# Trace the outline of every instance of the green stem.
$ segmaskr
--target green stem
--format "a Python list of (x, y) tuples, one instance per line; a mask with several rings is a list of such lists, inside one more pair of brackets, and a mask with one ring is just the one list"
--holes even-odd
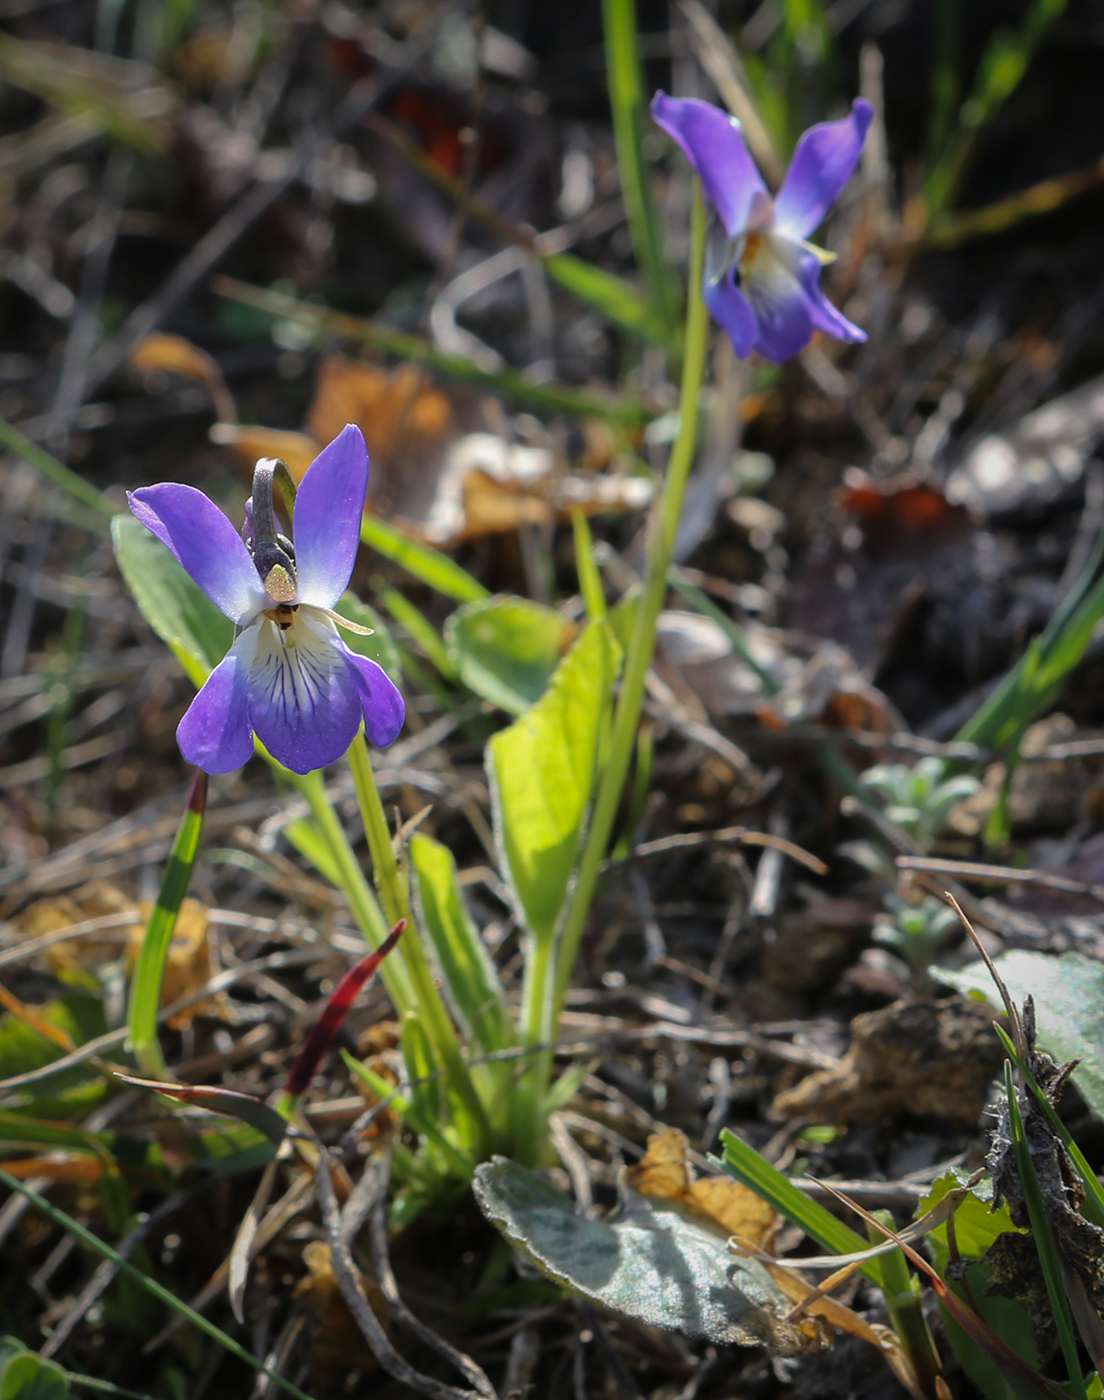
[(117, 513), (117, 509), (105, 495), (24, 435), (0, 416), (0, 443), (37, 470), (42, 476), (63, 489), (73, 498), (108, 521)]
[[(515, 1092), (513, 1119), (513, 1156), (525, 1166), (539, 1166), (547, 1134), (544, 1109), (545, 1092), (551, 1075), (552, 1055), (549, 1049), (530, 1056)], [(552, 982), (555, 946), (554, 938), (531, 938), (525, 961), (521, 1039), (526, 1049), (548, 1044), (552, 1038)]]
[(442, 1060), (449, 1085), (471, 1115), (475, 1130), (468, 1135), (472, 1146), (480, 1152), (489, 1147), (492, 1137), (490, 1122), (463, 1058), (456, 1032), (431, 973), (411, 907), (408, 891), (397, 861), (364, 736), (360, 732), (348, 752), (357, 798), (384, 910), (392, 924), (405, 917), (409, 931), (398, 949), (414, 992), (414, 1010), (421, 1013), (425, 1029)]
[(643, 150), (645, 99), (637, 39), (635, 0), (602, 0), (608, 83), (622, 196), (636, 256), (644, 273), (654, 311), (667, 329), (671, 344), (677, 335), (674, 291), (648, 183)]
[[(370, 948), (377, 949), (389, 933), (390, 927), (351, 847), (335, 811), (326, 796), (321, 773), (316, 771), (303, 776), (289, 775), (309, 805), (311, 814), (341, 876), (341, 886), (357, 924)], [(389, 957), (381, 968), (381, 974), (396, 1011), (401, 1015), (416, 1008), (417, 1000), (404, 963)]]
[(647, 578), (639, 601), (615, 715), (608, 759), (603, 772), (572, 898), (563, 928), (558, 956), (551, 1026), (558, 1024), (603, 859), (607, 850), (638, 731), (647, 677), (654, 653), (659, 615), (667, 595), (667, 576), (696, 442), (699, 397), (705, 370), (709, 320), (702, 296), (706, 218), (699, 182), (695, 178), (691, 230), (691, 251), (684, 361), (680, 396), (681, 420), (662, 491), (652, 513)]
[[(881, 1256), (882, 1288), (891, 1324), (912, 1363), (920, 1389), (929, 1397), (937, 1394), (936, 1377), (940, 1375), (942, 1367), (923, 1309), (920, 1282), (911, 1272), (902, 1250), (896, 1249)], [(896, 1228), (892, 1214), (887, 1210), (873, 1212), (876, 1219), (891, 1230)], [(873, 1226), (868, 1226), (868, 1236), (873, 1244), (884, 1244), (885, 1236)]]
[[(353, 742), (347, 755), (352, 773), (358, 803), (372, 859), (381, 900), (388, 922), (392, 925), (402, 918), (411, 919), (409, 896), (395, 856), (386, 816), (375, 779), (364, 735), (360, 733)], [(401, 952), (405, 958), (407, 946), (404, 942)]]

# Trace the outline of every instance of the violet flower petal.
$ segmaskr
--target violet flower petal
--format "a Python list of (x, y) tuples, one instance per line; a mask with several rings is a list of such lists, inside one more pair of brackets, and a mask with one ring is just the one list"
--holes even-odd
[(305, 473), (296, 495), (293, 527), (298, 601), (322, 608), (332, 608), (347, 586), (356, 558), (368, 479), (368, 456), (361, 429), (350, 424), (321, 452)]
[(705, 285), (704, 297), (708, 311), (713, 319), (730, 336), (736, 356), (744, 359), (755, 346), (759, 336), (759, 325), (754, 312), (746, 297), (735, 284), (731, 269), (719, 282)]
[(761, 211), (769, 205), (769, 194), (746, 147), (738, 122), (713, 105), (696, 99), (676, 99), (657, 91), (651, 105), (652, 118), (676, 140), (701, 179), (706, 194), (720, 216), (730, 237), (737, 237), (755, 223)]
[(246, 625), (269, 603), (248, 549), (226, 515), (205, 494), (187, 485), (163, 483), (127, 493), (133, 515), (166, 545), (198, 586), (224, 614), (240, 625)]
[(867, 333), (849, 321), (825, 296), (820, 286), (821, 263), (814, 254), (803, 251), (799, 263), (798, 275), (804, 291), (807, 305), (814, 327), (845, 341), (858, 343), (867, 341)]
[(405, 721), (405, 705), (402, 695), (382, 667), (370, 659), (352, 652), (341, 642), (361, 698), (366, 737), (375, 748), (386, 748), (397, 738)]
[(806, 131), (799, 140), (781, 189), (775, 199), (775, 228), (793, 239), (806, 239), (819, 226), (849, 180), (857, 164), (873, 113), (870, 104), (858, 97), (853, 104), (851, 114), (843, 120), (815, 125)]
[(743, 259), (741, 289), (750, 304), (758, 323), (759, 333), (755, 348), (767, 359), (777, 363), (787, 360), (804, 348), (812, 337), (814, 325), (807, 292), (795, 272), (783, 259), (788, 249), (778, 247), (778, 239), (763, 238), (754, 257)]
[(358, 685), (347, 664), (344, 647), (328, 623), (310, 618), (301, 606), (288, 633), (283, 635), (274, 624), (265, 620), (257, 629), (257, 650), (249, 675), (249, 717), (256, 735), (276, 759), (296, 773), (305, 774), (333, 763), (343, 756), (355, 736), (362, 717), (362, 701)]
[(239, 638), (226, 656), (212, 672), (186, 712), (177, 729), (178, 744), (185, 759), (210, 774), (228, 773), (243, 766), (254, 753), (252, 734), (248, 716), (248, 677), (255, 641), (251, 628)]

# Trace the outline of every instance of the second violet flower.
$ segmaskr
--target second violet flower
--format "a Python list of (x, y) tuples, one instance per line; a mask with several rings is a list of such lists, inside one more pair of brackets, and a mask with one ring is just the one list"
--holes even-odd
[(273, 461), (258, 462), (245, 528), (240, 535), (226, 515), (203, 493), (186, 485), (163, 483), (129, 493), (132, 512), (168, 548), (204, 593), (241, 629), (230, 651), (212, 672), (177, 728), (183, 757), (211, 774), (226, 773), (243, 765), (252, 754), (254, 733), (277, 760), (300, 775), (336, 762), (347, 751), (363, 721), (368, 741), (380, 748), (392, 743), (404, 725), (405, 707), (400, 693), (380, 665), (351, 651), (338, 635), (335, 623), (361, 631), (332, 611), (349, 582), (357, 551), (368, 478), (367, 452), (360, 429), (350, 424), (309, 466), (295, 497), (290, 539), (280, 532), (273, 501)]
[(807, 242), (839, 196), (856, 167), (872, 116), (870, 104), (858, 98), (846, 119), (817, 125), (803, 133), (778, 195), (772, 199), (745, 144), (739, 123), (714, 105), (695, 99), (676, 99), (659, 92), (650, 106), (654, 120), (678, 142), (699, 177), (719, 222), (708, 248), (704, 297), (713, 319), (728, 333), (738, 357), (746, 357), (753, 349), (778, 364), (803, 350), (817, 329), (851, 342), (865, 341), (866, 333), (851, 323), (826, 299), (819, 285), (820, 270), (833, 256)]

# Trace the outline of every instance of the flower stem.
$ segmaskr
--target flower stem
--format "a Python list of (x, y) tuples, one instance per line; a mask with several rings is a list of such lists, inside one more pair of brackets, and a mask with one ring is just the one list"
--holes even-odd
[(411, 909), (408, 890), (396, 859), (385, 814), (363, 734), (359, 733), (348, 752), (357, 798), (384, 910), (392, 923), (405, 918), (412, 929), (397, 950), (413, 987), (414, 1011), (421, 1013), (423, 1024), (443, 1063), (449, 1085), (472, 1117), (468, 1138), (471, 1147), (481, 1154), (490, 1147), (492, 1135), (489, 1119), (463, 1058), (457, 1034), (434, 981)]
[[(370, 948), (377, 949), (388, 935), (390, 927), (351, 847), (335, 811), (326, 795), (321, 773), (313, 772), (303, 776), (289, 775), (309, 805), (313, 819), (341, 878), (340, 883), (356, 922)], [(398, 959), (388, 959), (380, 972), (396, 1010), (401, 1015), (416, 1008), (417, 1000), (406, 968)]]
[(535, 1047), (549, 1043), (552, 1038), (552, 1002), (555, 943), (554, 937), (538, 939), (530, 936), (526, 953), (521, 1032), (522, 1045), (531, 1052), (515, 1091), (512, 1120), (513, 1134), (513, 1156), (524, 1166), (539, 1166), (547, 1134), (545, 1121), (544, 1100), (551, 1072), (552, 1056), (549, 1050), (536, 1051)]
[(647, 676), (653, 658), (659, 616), (666, 598), (668, 570), (696, 442), (699, 396), (704, 376), (709, 320), (702, 296), (706, 219), (699, 181), (695, 178), (691, 228), (691, 248), (685, 345), (680, 397), (681, 420), (662, 491), (658, 497), (651, 517), (647, 577), (638, 604), (615, 715), (608, 759), (602, 774), (577, 880), (562, 931), (556, 971), (552, 1024), (558, 1023), (598, 879), (601, 863), (607, 850), (638, 730)]

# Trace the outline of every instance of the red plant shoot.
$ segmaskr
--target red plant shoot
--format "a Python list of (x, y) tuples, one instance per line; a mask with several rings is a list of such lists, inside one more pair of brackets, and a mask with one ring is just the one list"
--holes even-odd
[(404, 930), (406, 921), (401, 918), (380, 946), (347, 971), (334, 990), (324, 1010), (303, 1044), (290, 1070), (284, 1092), (284, 1100), (298, 1100), (307, 1090), (324, 1056), (332, 1044), (359, 993), (398, 941)]

